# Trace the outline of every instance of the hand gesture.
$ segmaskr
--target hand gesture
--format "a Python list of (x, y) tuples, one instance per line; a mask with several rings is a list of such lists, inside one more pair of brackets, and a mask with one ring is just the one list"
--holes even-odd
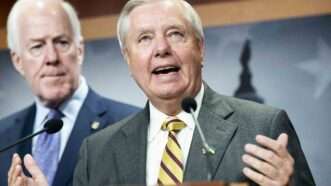
[(46, 178), (41, 171), (34, 160), (31, 155), (27, 154), (24, 158), (24, 164), (27, 169), (32, 176), (33, 177), (29, 177), (24, 174), (22, 166), (22, 161), (18, 154), (14, 154), (12, 160), (11, 166), (8, 173), (8, 186), (48, 186), (47, 180)]
[(256, 140), (258, 145), (250, 144), (245, 144), (245, 153), (242, 157), (243, 162), (247, 165), (243, 170), (243, 173), (249, 178), (258, 184), (264, 186), (281, 186), (288, 185), (290, 178), (293, 173), (294, 168), (294, 160), (290, 154), (287, 149), (288, 135), (283, 133), (275, 140), (265, 136), (261, 135), (256, 135)]

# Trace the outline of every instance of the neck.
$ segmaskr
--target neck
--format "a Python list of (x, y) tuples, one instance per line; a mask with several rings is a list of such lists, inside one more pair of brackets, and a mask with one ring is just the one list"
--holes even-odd
[(156, 108), (165, 114), (169, 116), (174, 116), (178, 114), (182, 109), (181, 107), (181, 103), (182, 99), (172, 99), (170, 100), (150, 100), (151, 102), (154, 106)]
[(50, 102), (42, 102), (43, 105), (49, 108), (54, 108), (52, 109), (57, 108), (61, 105), (61, 103), (64, 101), (59, 101), (57, 102), (54, 101)]
[(183, 99), (172, 99), (170, 100), (150, 100), (154, 107), (155, 107), (159, 110), (165, 114), (169, 116), (174, 116), (178, 114), (182, 109), (181, 108), (181, 100)]
[(56, 108), (61, 107), (59, 106), (72, 96), (72, 94), (66, 97), (54, 99), (43, 99), (42, 97), (38, 97), (40, 103), (46, 107), (51, 108)]
[(189, 94), (185, 94), (179, 97), (166, 99), (157, 98), (155, 99), (149, 99), (155, 108), (156, 108), (160, 111), (169, 116), (174, 116), (180, 113), (182, 110), (181, 104), (183, 99), (187, 97), (195, 97), (199, 92), (201, 88), (201, 85), (200, 88), (194, 91), (193, 93)]

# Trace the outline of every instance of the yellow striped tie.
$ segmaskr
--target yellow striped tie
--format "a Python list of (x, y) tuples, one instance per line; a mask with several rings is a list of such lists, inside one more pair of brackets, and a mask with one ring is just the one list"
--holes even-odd
[(176, 118), (172, 117), (165, 121), (162, 126), (162, 130), (169, 130), (168, 141), (165, 148), (163, 154), (160, 169), (158, 180), (158, 184), (163, 185), (173, 185), (178, 184), (183, 182), (183, 162), (182, 164), (183, 154), (181, 148), (176, 138), (176, 134), (187, 125), (182, 121)]

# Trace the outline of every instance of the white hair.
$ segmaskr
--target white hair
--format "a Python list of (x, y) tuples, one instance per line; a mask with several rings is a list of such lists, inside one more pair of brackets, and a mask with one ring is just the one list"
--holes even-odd
[[(7, 22), (7, 40), (8, 48), (12, 51), (19, 52), (20, 47), (19, 44), (19, 21), (18, 22), (19, 15), (22, 10), (24, 2), (24, 0), (18, 0), (14, 5), (11, 10), (8, 17)], [(79, 20), (77, 13), (71, 4), (67, 2), (61, 0), (60, 3), (61, 7), (63, 8), (67, 15), (69, 19), (74, 36), (74, 41), (78, 46), (79, 42), (83, 39), (81, 32), (81, 28)], [(42, 0), (38, 2), (42, 2), (44, 0)]]
[[(120, 14), (119, 18), (117, 22), (117, 38), (121, 49), (125, 48), (125, 41), (129, 27), (129, 14), (136, 8), (145, 4), (157, 1), (157, 0), (129, 0), (125, 5)], [(203, 29), (200, 18), (196, 11), (194, 9), (189, 3), (184, 0), (158, 0), (159, 1), (170, 1), (180, 5), (183, 9), (184, 10), (183, 12), (184, 16), (191, 25), (194, 31), (196, 36), (200, 41), (204, 41), (204, 36)]]

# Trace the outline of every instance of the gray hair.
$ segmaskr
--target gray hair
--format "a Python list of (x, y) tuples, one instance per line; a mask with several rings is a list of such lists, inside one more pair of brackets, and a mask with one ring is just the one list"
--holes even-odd
[(129, 14), (136, 8), (142, 5), (153, 2), (158, 1), (170, 1), (175, 3), (179, 3), (180, 6), (183, 7), (184, 11), (184, 16), (187, 20), (192, 26), (196, 36), (200, 41), (204, 41), (204, 36), (203, 29), (200, 18), (196, 11), (194, 9), (189, 3), (184, 0), (129, 0), (125, 5), (120, 14), (117, 24), (117, 38), (121, 49), (125, 48), (125, 41), (129, 27)]
[[(22, 7), (24, 0), (18, 0), (14, 5), (11, 10), (8, 17), (7, 22), (7, 40), (8, 48), (12, 51), (18, 52), (19, 50), (19, 36), (18, 31), (19, 33), (18, 26), (18, 21), (19, 13)], [(67, 15), (69, 19), (69, 21), (71, 25), (74, 36), (74, 41), (78, 46), (79, 42), (83, 39), (81, 32), (81, 28), (79, 20), (77, 13), (71, 4), (67, 2), (61, 0), (60, 3), (61, 7), (63, 8)]]

